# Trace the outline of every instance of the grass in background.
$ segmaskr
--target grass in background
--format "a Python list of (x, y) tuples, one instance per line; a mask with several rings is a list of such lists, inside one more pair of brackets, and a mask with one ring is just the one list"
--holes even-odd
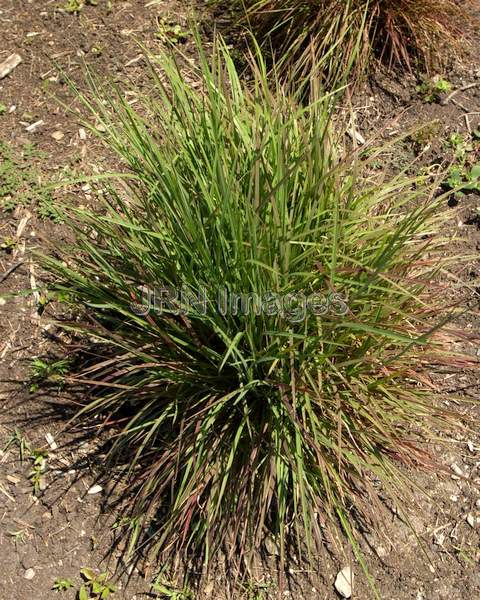
[(268, 47), (272, 47), (281, 63), (299, 62), (309, 68), (314, 64), (328, 78), (334, 81), (344, 74), (349, 73), (352, 65), (356, 65), (356, 74), (366, 66), (373, 55), (390, 67), (399, 66), (409, 69), (414, 66), (427, 71), (441, 66), (466, 45), (465, 28), (473, 23), (473, 6), (470, 0), (460, 3), (453, 0), (234, 0), (234, 9), (247, 17), (240, 17)]
[[(112, 441), (108, 465), (110, 475), (121, 473), (129, 483), (122, 496), (130, 502), (131, 547), (151, 539), (163, 554), (182, 552), (209, 560), (220, 547), (230, 560), (261, 548), (269, 531), (278, 543), (282, 562), (289, 545), (308, 554), (320, 549), (324, 537), (321, 523), (344, 532), (357, 553), (357, 522), (379, 527), (384, 497), (403, 498), (410, 484), (404, 467), (435, 468), (429, 444), (456, 422), (456, 416), (441, 409), (429, 374), (433, 370), (446, 372), (466, 363), (451, 352), (452, 333), (440, 326), (446, 300), (425, 290), (445, 261), (437, 224), (444, 218), (432, 196), (436, 186), (420, 176), (409, 180), (403, 174), (382, 183), (370, 178), (370, 162), (379, 157), (373, 150), (368, 159), (340, 154), (341, 137), (333, 134), (330, 122), (333, 100), (310, 81), (311, 100), (307, 106), (278, 81), (273, 92), (267, 82), (267, 68), (260, 54), (251, 59), (251, 85), (242, 84), (227, 48), (218, 43), (210, 60), (200, 51), (199, 68), (190, 65), (186, 79), (171, 55), (161, 55), (155, 93), (133, 109), (119, 90), (95, 88), (93, 98), (82, 98), (105, 134), (105, 144), (122, 159), (127, 171), (99, 197), (98, 212), (69, 208), (64, 217), (77, 236), (77, 247), (60, 247), (42, 260), (67, 308), (83, 318), (62, 325), (99, 342), (95, 361), (70, 381), (89, 383), (93, 393), (78, 419), (102, 415)], [(192, 292), (207, 289), (206, 312), (194, 305), (181, 315), (175, 300), (165, 309), (142, 314), (134, 307), (143, 289), (184, 287)], [(260, 314), (218, 310), (215, 291), (265, 295), (273, 293), (290, 300), (284, 311), (265, 310)], [(317, 314), (302, 310), (302, 298), (317, 294)]]

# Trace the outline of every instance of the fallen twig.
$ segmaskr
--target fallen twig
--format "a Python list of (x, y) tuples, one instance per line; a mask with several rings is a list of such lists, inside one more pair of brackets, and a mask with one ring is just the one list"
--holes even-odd
[(470, 89), (479, 85), (480, 85), (480, 82), (476, 82), (469, 84), (455, 90), (450, 93), (441, 103), (443, 105), (447, 105), (457, 93)]
[(24, 263), (24, 259), (21, 259), (15, 263), (0, 276), (0, 283), (1, 283), (7, 279), (16, 269)]
[(451, 102), (463, 110), (467, 113), (471, 112), (470, 111), (470, 109), (466, 107), (458, 101), (453, 98), (452, 98)]

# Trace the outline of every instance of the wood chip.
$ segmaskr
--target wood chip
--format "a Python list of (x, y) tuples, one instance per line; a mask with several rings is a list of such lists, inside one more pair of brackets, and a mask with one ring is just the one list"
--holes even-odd
[(4, 78), (11, 72), (22, 62), (22, 57), (18, 54), (14, 53), (7, 58), (4, 62), (0, 63), (0, 79)]
[(463, 476), (463, 472), (461, 468), (455, 463), (452, 463), (450, 466), (452, 470), (458, 477), (462, 477)]
[(475, 528), (477, 524), (477, 520), (474, 516), (473, 514), (469, 513), (466, 518), (467, 523), (471, 526), (469, 527)]
[(34, 132), (37, 129), (44, 124), (44, 121), (42, 119), (26, 127), (26, 131), (30, 133)]
[(51, 450), (56, 450), (58, 447), (57, 443), (56, 443), (52, 434), (51, 433), (47, 433), (45, 436), (45, 438)]
[(0, 485), (0, 492), (4, 494), (11, 502), (15, 503), (15, 499), (7, 492), (1, 484)]

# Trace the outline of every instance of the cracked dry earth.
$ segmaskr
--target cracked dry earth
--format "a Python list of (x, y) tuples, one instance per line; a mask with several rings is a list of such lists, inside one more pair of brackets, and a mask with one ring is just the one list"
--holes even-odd
[[(72, 103), (59, 69), (82, 86), (82, 70), (85, 62), (97, 73), (109, 75), (122, 84), (145, 86), (143, 58), (136, 41), (155, 51), (162, 43), (158, 24), (186, 26), (191, 3), (138, 0), (103, 2), (85, 6), (77, 15), (62, 11), (63, 2), (0, 0), (0, 63), (16, 52), (23, 60), (0, 84), (0, 104), (6, 108), (0, 116), (0, 179), (0, 242), (0, 494), (0, 600), (73, 599), (81, 581), (80, 569), (88, 567), (109, 573), (119, 587), (113, 598), (153, 598), (150, 586), (158, 565), (147, 563), (133, 570), (122, 563), (120, 550), (110, 552), (117, 515), (103, 508), (104, 489), (94, 488), (94, 466), (89, 457), (96, 439), (62, 432), (68, 416), (58, 394), (30, 394), (29, 383), (32, 359), (56, 351), (55, 331), (48, 327), (45, 315), (39, 315), (39, 297), (17, 293), (34, 288), (41, 278), (29, 250), (45, 246), (49, 239), (66, 237), (64, 229), (46, 214), (38, 197), (24, 200), (23, 189), (60, 177), (93, 172), (107, 162), (100, 147), (53, 97)], [(367, 533), (362, 546), (369, 568), (385, 600), (460, 600), (480, 598), (480, 438), (477, 430), (453, 440), (444, 459), (453, 471), (446, 478), (415, 473), (420, 508), (410, 515), (419, 540), (394, 513), (382, 536)], [(398, 133), (413, 125), (437, 120), (439, 125), (421, 152), (424, 165), (445, 153), (443, 142), (452, 133), (470, 134), (480, 123), (480, 85), (456, 94), (456, 103), (425, 105), (415, 92), (415, 81), (379, 75), (361, 93), (356, 102), (357, 125), (365, 136), (391, 122), (389, 133)], [(335, 599), (334, 580), (339, 570), (350, 564), (355, 574), (353, 597), (362, 600), (373, 597), (357, 562), (330, 551), (319, 561), (317, 570), (306, 569), (292, 557), (289, 566), (290, 576), (281, 597), (297, 600)], [(471, 253), (472, 260), (457, 273), (460, 288), (475, 297), (480, 267), (477, 258), (480, 247), (479, 195), (464, 195), (453, 220), (445, 225), (456, 232), (453, 252)], [(209, 576), (203, 590), (193, 592), (195, 598), (257, 600), (277, 597), (277, 564), (274, 547), (265, 565), (252, 570), (250, 590), (229, 586), (220, 567)], [(437, 382), (455, 398), (464, 398), (464, 410), (478, 416), (478, 410), (468, 400), (478, 400), (479, 386), (473, 374), (460, 372), (449, 381)], [(31, 473), (33, 464), (27, 447), (22, 461), (22, 443), (48, 449), (47, 470), (35, 494)], [(479, 81), (475, 57), (445, 74), (457, 89)], [(89, 185), (75, 185), (54, 193), (54, 199), (68, 198), (80, 204), (95, 204)], [(474, 300), (472, 314), (464, 317), (463, 327), (478, 330), (478, 300)], [(62, 593), (51, 590), (57, 578), (71, 578), (76, 587)], [(416, 157), (415, 140), (391, 160), (399, 162)], [(207, 21), (210, 17), (202, 3), (196, 8)], [(182, 41), (187, 56), (191, 51), (191, 40)], [(11, 189), (5, 191), (6, 172)], [(426, 556), (418, 547), (421, 540)]]

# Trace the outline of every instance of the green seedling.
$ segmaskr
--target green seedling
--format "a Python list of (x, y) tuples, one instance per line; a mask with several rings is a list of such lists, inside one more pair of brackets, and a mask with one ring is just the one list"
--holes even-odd
[(20, 462), (23, 463), (25, 458), (26, 454), (31, 452), (30, 445), (28, 439), (17, 429), (15, 429), (10, 436), (7, 441), (3, 451), (7, 451), (13, 445), (17, 446), (19, 450)]
[(78, 596), (79, 600), (105, 600), (116, 592), (116, 588), (109, 580), (107, 573), (96, 574), (91, 568), (83, 568), (80, 572), (85, 581), (80, 588)]
[(74, 583), (71, 579), (67, 578), (57, 578), (54, 583), (53, 587), (51, 588), (55, 591), (60, 592), (67, 591), (72, 588), (73, 588), (75, 584)]
[(0, 103), (0, 116), (1, 116), (6, 113), (7, 109), (7, 107), (2, 103)]
[(33, 462), (33, 466), (31, 471), (28, 476), (33, 485), (35, 496), (43, 489), (44, 475), (47, 469), (48, 450), (39, 449), (34, 449), (31, 454), (30, 458), (31, 458)]
[(430, 103), (438, 102), (443, 94), (451, 91), (452, 87), (451, 83), (441, 77), (428, 80), (426, 80), (416, 87), (418, 93), (419, 92), (425, 102)]
[[(31, 369), (31, 379), (30, 392), (35, 392), (39, 390), (40, 385), (45, 383), (57, 385), (60, 389), (63, 387), (65, 380), (65, 376), (68, 371), (70, 363), (70, 359), (62, 359), (48, 362), (39, 358), (32, 360)], [(41, 303), (42, 301), (44, 307), (48, 301), (47, 296), (44, 296), (43, 302), (41, 297)]]
[(85, 3), (84, 0), (67, 0), (67, 2), (62, 7), (64, 11), (70, 14), (78, 14), (83, 8)]
[(452, 133), (449, 137), (446, 143), (447, 148), (453, 149), (454, 153), (454, 157), (457, 161), (461, 162), (465, 162), (469, 153), (471, 153), (474, 149), (474, 147), (471, 140), (465, 138), (465, 136), (459, 133)]
[(9, 535), (13, 538), (16, 543), (25, 543), (27, 534), (27, 528), (15, 531), (9, 531), (8, 534)]
[(17, 241), (13, 238), (6, 237), (8, 238), (4, 238), (0, 245), (0, 248), (9, 254), (12, 252), (15, 247), (17, 243)]
[[(99, 2), (96, 0), (67, 0), (61, 7), (64, 12), (71, 14), (78, 14), (82, 11), (85, 6), (97, 6)], [(106, 4), (107, 8), (107, 12), (111, 12), (111, 0), (107, 0), (105, 4)]]
[(175, 585), (165, 581), (160, 581), (156, 580), (152, 585), (152, 590), (159, 594), (161, 598), (172, 600), (194, 600), (194, 596), (192, 591), (186, 586), (181, 589), (176, 587)]
[(469, 168), (461, 166), (455, 166), (451, 167), (448, 177), (445, 181), (444, 184), (445, 189), (450, 190), (454, 190), (461, 196), (468, 191), (480, 193), (480, 164), (477, 164)]
[(188, 37), (188, 33), (182, 29), (180, 25), (173, 23), (169, 20), (164, 17), (158, 20), (158, 29), (155, 35), (156, 38), (164, 43), (176, 44), (185, 42)]
[(453, 548), (456, 552), (457, 556), (467, 563), (467, 564), (474, 567), (477, 561), (477, 557), (480, 551), (480, 546), (472, 548), (468, 548), (463, 546), (453, 546)]
[(20, 154), (16, 153), (10, 145), (0, 140), (0, 208), (6, 211), (12, 211), (18, 207), (37, 205), (41, 219), (54, 219), (55, 215), (53, 210), (44, 207), (52, 206), (53, 200), (50, 192), (41, 185), (41, 175), (37, 168), (30, 161), (43, 159), (46, 155), (37, 149), (34, 143), (28, 143), (24, 145)]
[[(24, 144), (22, 151), (22, 155), (24, 159), (44, 159), (48, 157), (47, 153), (43, 151), (38, 149), (36, 144), (33, 142), (28, 142)], [(26, 120), (34, 120), (36, 117), (31, 116)]]

